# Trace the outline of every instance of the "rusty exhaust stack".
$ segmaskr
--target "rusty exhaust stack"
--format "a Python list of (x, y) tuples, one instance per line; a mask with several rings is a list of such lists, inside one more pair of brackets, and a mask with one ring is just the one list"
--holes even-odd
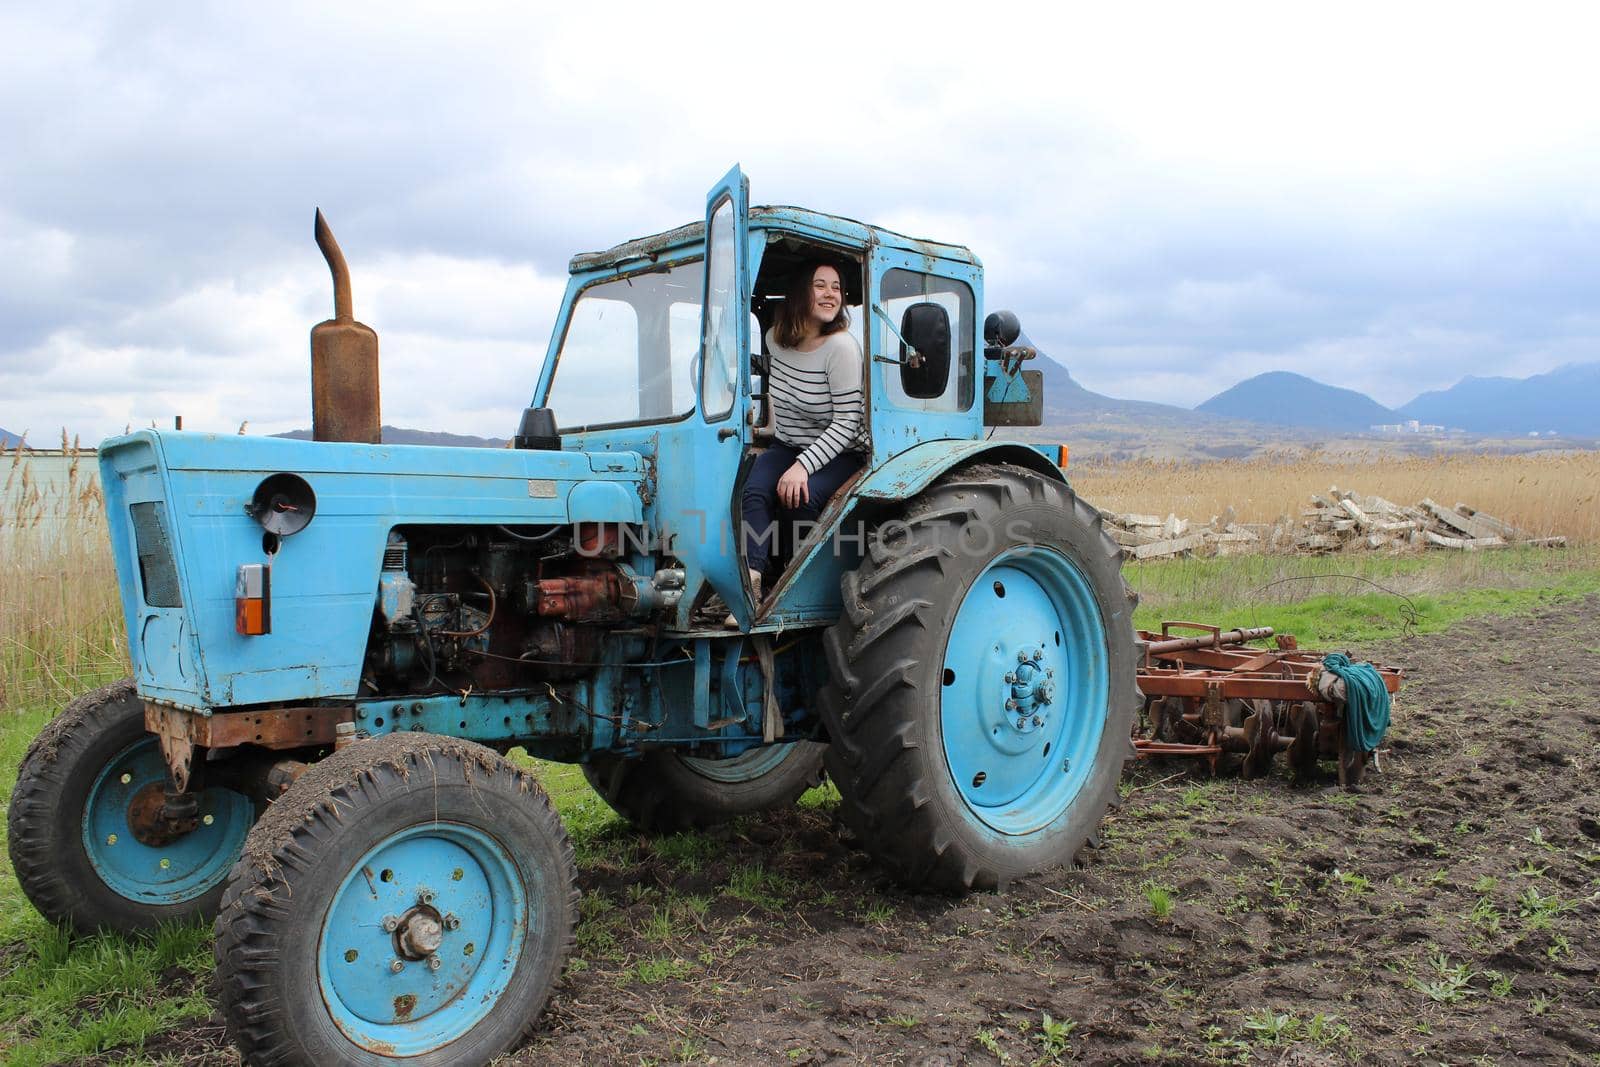
[(334, 286), (335, 318), (317, 324), (311, 332), (313, 440), (380, 443), (381, 432), (378, 345), (377, 335), (370, 327), (354, 320), (349, 272), (343, 255), (319, 208), (315, 217), (314, 236), (330, 268)]

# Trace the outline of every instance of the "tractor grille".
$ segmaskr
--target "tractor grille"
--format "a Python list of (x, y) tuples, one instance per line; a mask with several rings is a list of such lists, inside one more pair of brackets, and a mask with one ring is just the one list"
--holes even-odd
[(130, 509), (135, 538), (141, 583), (146, 606), (162, 608), (180, 608), (183, 604), (174, 557), (164, 524), (164, 505), (159, 501), (132, 503)]

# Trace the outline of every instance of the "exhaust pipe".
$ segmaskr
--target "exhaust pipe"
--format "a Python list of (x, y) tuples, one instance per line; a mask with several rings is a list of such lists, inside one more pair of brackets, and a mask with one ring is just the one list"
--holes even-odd
[(343, 255), (319, 208), (315, 216), (314, 237), (330, 268), (334, 289), (335, 318), (318, 323), (311, 331), (313, 440), (319, 441), (381, 443), (378, 342), (377, 334), (370, 327), (354, 320), (349, 272)]

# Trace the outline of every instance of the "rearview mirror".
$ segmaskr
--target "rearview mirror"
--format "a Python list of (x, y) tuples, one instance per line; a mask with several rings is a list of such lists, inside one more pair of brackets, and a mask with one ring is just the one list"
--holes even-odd
[(918, 399), (929, 399), (943, 396), (948, 384), (951, 356), (951, 332), (948, 312), (943, 306), (929, 301), (907, 307), (902, 318), (900, 333), (901, 386), (907, 396)]

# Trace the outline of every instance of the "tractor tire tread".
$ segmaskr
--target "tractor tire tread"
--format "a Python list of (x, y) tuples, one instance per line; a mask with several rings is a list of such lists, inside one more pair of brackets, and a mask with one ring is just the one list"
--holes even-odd
[[(937, 633), (950, 596), (940, 590), (954, 553), (918, 543), (903, 551), (873, 550), (842, 584), (849, 608), (823, 639), (834, 681), (819, 692), (821, 715), (832, 742), (824, 758), (828, 773), (840, 789), (839, 819), (902, 883), (960, 893), (976, 889), (1003, 889), (1019, 872), (986, 862), (950, 836), (931, 803), (913, 755), (925, 742), (909, 716), (894, 709), (894, 702), (919, 699), (916, 684), (902, 665), (927, 658), (926, 634)], [(1074, 522), (1093, 533), (1103, 559), (1119, 566), (1122, 551), (1097, 522), (1100, 514), (1064, 484), (1014, 466), (979, 463), (946, 474), (910, 504), (900, 521), (910, 538), (932, 523), (991, 519), (1017, 506), (1055, 503), (1072, 512)], [(1128, 692), (1113, 700), (1105, 728), (1130, 738), (1132, 718), (1141, 702), (1130, 664), (1126, 684), (1112, 677), (1113, 693)], [(1104, 624), (1131, 630), (1132, 599), (1118, 574)], [(1116, 799), (1121, 763), (1116, 774), (1102, 775), (1099, 795), (1087, 798), (1095, 827)], [(1075, 859), (1088, 837), (1064, 853)]]
[(107, 732), (126, 732), (130, 744), (143, 733), (143, 714), (132, 680), (124, 678), (77, 696), (34, 737), (20, 764), (7, 815), (9, 858), (23, 892), (46, 919), (85, 934), (102, 930), (134, 935), (152, 930), (162, 923), (214, 915), (222, 891), (220, 885), (192, 900), (169, 905), (146, 905), (118, 898), (107, 889), (90, 891), (84, 881), (96, 878), (75, 827), (62, 825), (63, 805), (88, 793), (91, 784), (80, 761)]
[(775, 769), (766, 785), (717, 783), (699, 778), (672, 750), (659, 750), (632, 757), (598, 754), (581, 765), (585, 778), (611, 809), (638, 829), (651, 833), (671, 833), (707, 829), (742, 815), (792, 806), (800, 796), (823, 781), (823, 746), (803, 741), (791, 743), (789, 757)]
[[(321, 854), (315, 843), (327, 839), (350, 812), (383, 799), (386, 779), (403, 781), (414, 774), (432, 774), (439, 757), (458, 761), (469, 784), (478, 776), (504, 779), (497, 789), (525, 796), (529, 812), (559, 844), (564, 867), (553, 909), (560, 913), (557, 976), (575, 947), (579, 892), (573, 847), (538, 778), (482, 746), (459, 739), (423, 733), (395, 733), (358, 742), (314, 764), (259, 821), (227, 881), (215, 926), (215, 956), (218, 978), (217, 996), (227, 1027), (246, 1064), (273, 1067), (299, 1065), (282, 1002), (272, 991), (266, 974), (278, 963), (280, 934), (293, 892), (293, 875), (313, 869)], [(538, 1022), (539, 1012), (528, 1012), (510, 1048), (522, 1042)]]

